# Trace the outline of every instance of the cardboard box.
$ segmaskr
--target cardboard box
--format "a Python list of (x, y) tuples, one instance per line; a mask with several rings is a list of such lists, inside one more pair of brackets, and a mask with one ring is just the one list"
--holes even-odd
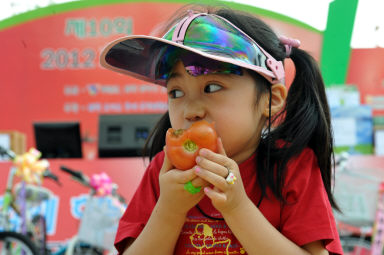
[(334, 85), (326, 88), (326, 92), (329, 105), (331, 108), (338, 107), (348, 106), (350, 107), (359, 106), (361, 101), (360, 98), (360, 94), (356, 86), (352, 85), (341, 84), (339, 85)]
[(374, 147), (375, 155), (380, 156), (384, 156), (384, 116), (376, 116), (373, 118), (374, 128)]
[[(16, 155), (22, 154), (26, 152), (26, 135), (23, 133), (17, 131), (9, 130), (0, 130), (0, 146), (4, 147), (5, 149), (9, 149), (13, 151)], [(0, 159), (6, 160), (6, 158), (4, 157), (0, 157)]]
[(340, 153), (346, 151), (350, 154), (373, 154), (373, 125), (372, 108), (367, 105), (361, 105), (357, 106), (347, 106), (331, 107), (332, 123), (332, 128), (333, 128), (335, 144), (334, 149), (336, 153)]

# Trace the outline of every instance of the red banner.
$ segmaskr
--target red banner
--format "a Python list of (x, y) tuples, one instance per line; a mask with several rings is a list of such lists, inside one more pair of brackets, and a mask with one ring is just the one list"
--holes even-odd
[[(32, 127), (32, 121), (53, 121), (76, 120), (81, 121), (83, 135), (97, 136), (97, 120), (99, 114), (112, 113), (129, 113), (162, 112), (166, 110), (166, 93), (161, 87), (148, 84), (126, 76), (120, 75), (100, 67), (99, 62), (100, 51), (109, 42), (121, 36), (132, 34), (149, 34), (155, 30), (161, 22), (165, 22), (180, 5), (167, 3), (127, 3), (93, 7), (48, 16), (5, 29), (0, 32), (1, 43), (3, 51), (3, 60), (0, 64), (0, 68), (3, 72), (0, 91), (1, 95), (1, 103), (0, 114), (7, 117), (7, 121), (0, 124), (0, 129), (15, 129), (27, 134), (29, 147), (34, 146)], [(318, 58), (321, 45), (321, 35), (315, 32), (276, 20), (268, 19), (269, 23), (278, 28), (277, 32), (302, 39), (303, 47), (311, 51)], [(292, 75), (292, 68), (288, 62), (289, 79)]]

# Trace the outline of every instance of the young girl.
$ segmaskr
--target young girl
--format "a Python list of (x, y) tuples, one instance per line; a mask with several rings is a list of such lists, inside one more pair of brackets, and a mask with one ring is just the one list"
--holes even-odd
[[(167, 87), (169, 109), (157, 125), (152, 135), (150, 153), (151, 162), (136, 192), (120, 222), (115, 245), (121, 254), (227, 254), (286, 254), (342, 254), (340, 243), (331, 208), (337, 208), (331, 192), (333, 146), (329, 112), (323, 81), (316, 62), (305, 51), (298, 49), (299, 41), (287, 38), (280, 38), (262, 21), (250, 15), (227, 9), (208, 9), (204, 11), (196, 8), (183, 13), (170, 24), (168, 32), (161, 38), (146, 36), (129, 36), (111, 43), (103, 52), (101, 63), (107, 68)], [(214, 121), (218, 136), (218, 153), (202, 148), (193, 168), (184, 171), (174, 168), (163, 151), (165, 144), (165, 134), (168, 128), (185, 129), (198, 120)], [(295, 64), (296, 72), (295, 78), (288, 92), (285, 86), (283, 60), (289, 56)]]

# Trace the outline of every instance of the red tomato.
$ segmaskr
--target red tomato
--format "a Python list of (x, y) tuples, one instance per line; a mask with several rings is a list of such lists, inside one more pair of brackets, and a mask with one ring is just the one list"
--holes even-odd
[(196, 165), (195, 160), (198, 153), (201, 148), (206, 148), (212, 151), (217, 152), (217, 134), (214, 128), (214, 125), (204, 120), (193, 123), (190, 128), (186, 129), (180, 129), (176, 130), (169, 128), (166, 134), (166, 150), (167, 156), (175, 168), (182, 170), (186, 170), (191, 168)]

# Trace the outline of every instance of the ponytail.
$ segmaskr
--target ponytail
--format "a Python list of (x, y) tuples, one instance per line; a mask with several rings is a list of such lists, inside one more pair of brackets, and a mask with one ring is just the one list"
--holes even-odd
[[(326, 96), (325, 87), (317, 62), (306, 52), (297, 48), (293, 48), (290, 57), (295, 64), (296, 74), (289, 90), (284, 110), (279, 114), (284, 116), (282, 121), (261, 143), (258, 150), (258, 165), (259, 169), (264, 169), (268, 166), (265, 153), (268, 144), (272, 145), (270, 152), (271, 167), (276, 166), (276, 172), (271, 169), (264, 171), (258, 171), (267, 181), (268, 185), (279, 199), (283, 200), (281, 187), (284, 182), (285, 167), (290, 158), (298, 155), (307, 147), (311, 148), (314, 152), (317, 158), (322, 178), (330, 203), (335, 209), (339, 209), (332, 195), (332, 165), (334, 156), (333, 153), (333, 140), (330, 116), (330, 112)], [(286, 142), (283, 147), (274, 146), (278, 140), (282, 140)], [(266, 183), (261, 182), (262, 194), (265, 195)], [(277, 120), (276, 116), (273, 120)]]

